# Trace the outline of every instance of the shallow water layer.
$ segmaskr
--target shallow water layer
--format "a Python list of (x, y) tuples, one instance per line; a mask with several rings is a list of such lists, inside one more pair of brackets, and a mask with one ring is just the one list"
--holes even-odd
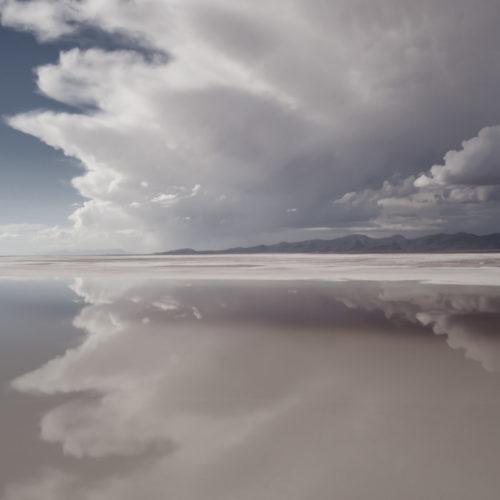
[(414, 282), (333, 282), (281, 280), (167, 280), (131, 274), (123, 277), (93, 274), (82, 278), (0, 280), (0, 398), (1, 416), (0, 479), (3, 500), (135, 500), (139, 498), (187, 500), (420, 499), (486, 500), (498, 498), (500, 449), (500, 291), (499, 287), (422, 284)]

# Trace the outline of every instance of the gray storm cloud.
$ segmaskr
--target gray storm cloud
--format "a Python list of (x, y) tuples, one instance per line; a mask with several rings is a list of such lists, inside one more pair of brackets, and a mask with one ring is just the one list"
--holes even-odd
[(457, 151), (453, 150), (446, 153), (443, 164), (433, 166), (428, 172), (417, 177), (413, 176), (394, 182), (385, 181), (379, 190), (367, 189), (361, 192), (350, 192), (334, 202), (334, 206), (348, 217), (359, 220), (373, 220), (381, 226), (411, 229), (417, 219), (419, 224), (437, 229), (445, 225), (455, 230), (484, 231), (488, 229), (493, 230), (497, 228), (495, 223), (500, 205), (500, 126), (482, 128), (477, 136), (462, 143), (462, 149)]
[(494, 145), (500, 119), (498, 46), (500, 39), (495, 20), (500, 16), (500, 5), (495, 0), (481, 0), (473, 5), (465, 0), (409, 1), (282, 0), (274, 3), (185, 0), (101, 0), (27, 1), (4, 0), (0, 2), (2, 24), (34, 33), (41, 42), (57, 39), (89, 27), (132, 40), (138, 50), (71, 49), (60, 54), (60, 60), (37, 69), (39, 91), (54, 99), (79, 108), (79, 112), (36, 111), (11, 117), (10, 124), (79, 160), (87, 171), (72, 182), (87, 201), (72, 214), (67, 227), (46, 228), (31, 235), (41, 247), (121, 247), (133, 250), (154, 250), (186, 245), (217, 246), (311, 236), (311, 229), (320, 228), (332, 235), (356, 230), (390, 232), (396, 229), (421, 232), (466, 227), (479, 233), (499, 230), (493, 211), (498, 209), (498, 146)]

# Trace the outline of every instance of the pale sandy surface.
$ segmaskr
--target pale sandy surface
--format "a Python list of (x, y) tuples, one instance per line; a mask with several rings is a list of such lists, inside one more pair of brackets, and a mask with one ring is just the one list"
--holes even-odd
[(335, 254), (225, 255), (171, 256), (120, 256), (98, 257), (91, 256), (33, 257), (0, 257), (0, 277), (27, 277), (31, 278), (55, 276), (68, 277), (81, 276), (124, 275), (131, 274), (142, 276), (175, 279), (215, 279), (296, 280), (308, 279), (334, 281), (350, 280), (391, 281), (417, 281), (433, 283), (500, 286), (500, 253), (472, 253), (468, 254)]

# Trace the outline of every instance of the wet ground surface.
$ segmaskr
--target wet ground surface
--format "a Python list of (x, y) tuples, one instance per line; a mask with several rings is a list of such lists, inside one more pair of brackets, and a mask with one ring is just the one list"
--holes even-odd
[(492, 500), (498, 498), (500, 447), (500, 290), (496, 286), (425, 284), (409, 281), (323, 281), (280, 279), (241, 280), (173, 279), (139, 273), (90, 275), (77, 277), (0, 280), (0, 402), (1, 411), (0, 481), (3, 500), (187, 499), (380, 499), (423, 498)]

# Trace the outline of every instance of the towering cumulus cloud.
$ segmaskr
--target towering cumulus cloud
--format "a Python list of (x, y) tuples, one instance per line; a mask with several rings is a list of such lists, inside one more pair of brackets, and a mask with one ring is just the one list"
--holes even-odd
[(350, 192), (334, 202), (337, 207), (347, 213), (355, 213), (373, 220), (381, 226), (390, 227), (411, 226), (417, 217), (423, 226), (438, 228), (444, 225), (474, 231), (478, 229), (498, 228), (496, 221), (500, 203), (500, 126), (483, 128), (477, 136), (462, 143), (462, 149), (458, 151), (450, 151), (445, 155), (443, 164), (433, 166), (428, 173), (416, 177), (412, 176), (394, 183), (385, 180), (381, 189), (377, 190), (367, 189), (359, 193)]
[(270, 2), (215, 0), (0, 0), (2, 24), (34, 33), (41, 43), (65, 37), (76, 41), (81, 30), (101, 31), (126, 43), (127, 50), (76, 47), (61, 53), (58, 61), (36, 69), (39, 91), (74, 108), (74, 112), (35, 111), (11, 117), (8, 123), (81, 161), (86, 171), (72, 183), (87, 200), (70, 215), (69, 226), (47, 228), (33, 233), (39, 247), (118, 248), (147, 251), (186, 245), (213, 247), (310, 235), (335, 235), (351, 231), (427, 231), (465, 227), (481, 233), (500, 229), (492, 215), (498, 208), (498, 142), (500, 66), (498, 60), (500, 4), (495, 0), (420, 0), (281, 0)]

